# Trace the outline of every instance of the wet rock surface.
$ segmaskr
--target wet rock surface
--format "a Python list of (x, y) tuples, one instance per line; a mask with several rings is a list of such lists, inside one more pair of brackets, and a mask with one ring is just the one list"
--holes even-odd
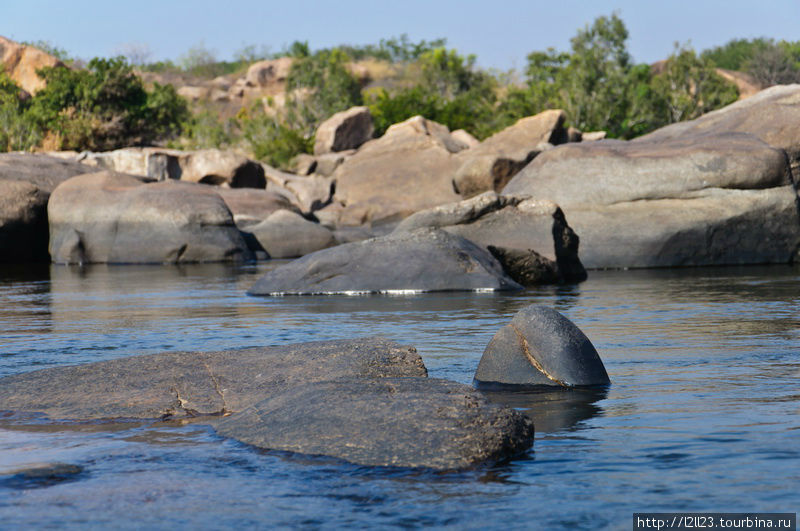
[(0, 378), (0, 410), (42, 413), (53, 419), (178, 418), (221, 415), (240, 411), (272, 395), (284, 392), (293, 386), (313, 381), (352, 377), (367, 378), (426, 376), (426, 370), (416, 350), (379, 338), (353, 340), (313, 342), (277, 347), (268, 347), (212, 352), (173, 352), (130, 357), (82, 365), (53, 368)]
[(247, 228), (247, 232), (253, 236), (262, 250), (266, 252), (271, 258), (292, 258), (302, 256), (331, 246), (336, 243), (333, 233), (328, 229), (316, 223), (309, 221), (298, 214), (287, 210), (279, 210), (272, 214), (262, 222)]
[(394, 291), (512, 290), (522, 288), (507, 276), (498, 262), (485, 250), (465, 239), (437, 229), (421, 229), (412, 232), (395, 234), (363, 241), (346, 244), (312, 253), (267, 273), (248, 291), (252, 295), (291, 295), (358, 292), (375, 293)]
[(517, 313), (508, 324), (497, 332), (484, 351), (475, 375), (477, 385), (490, 387), (507, 385), (522, 386), (559, 386), (563, 387), (608, 385), (610, 381), (599, 355), (590, 341), (576, 325), (558, 312), (545, 306), (531, 305)]
[(421, 467), (437, 469), (461, 469), (513, 456), (528, 449), (533, 441), (533, 422), (515, 410), (490, 404), (484, 396), (469, 386), (443, 380), (423, 378), (387, 378), (378, 380), (356, 380), (321, 382), (296, 387), (285, 393), (260, 402), (242, 413), (222, 420), (217, 426), (218, 433), (261, 448), (335, 457), (357, 464), (372, 466)]

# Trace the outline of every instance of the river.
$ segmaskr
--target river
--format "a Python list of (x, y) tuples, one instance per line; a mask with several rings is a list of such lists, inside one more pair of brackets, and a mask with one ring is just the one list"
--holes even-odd
[[(613, 383), (607, 391), (568, 391), (493, 396), (533, 416), (537, 432), (532, 451), (509, 462), (458, 473), (360, 467), (329, 459), (258, 450), (221, 437), (203, 425), (169, 426), (154, 423), (9, 426), (0, 422), (0, 528), (129, 528), (396, 527), (629, 529), (633, 511), (798, 512), (800, 502), (800, 266), (744, 267), (590, 272), (589, 280), (578, 285), (530, 289), (517, 293), (439, 293), (397, 296), (247, 297), (244, 292), (275, 262), (256, 265), (20, 267), (0, 268), (0, 376), (44, 368), (173, 350), (210, 350), (378, 335), (417, 347), (432, 376), (469, 383), (488, 340), (520, 309), (532, 303), (552, 306), (575, 322), (596, 345)], [(75, 464), (80, 472), (46, 480), (15, 475), (15, 469), (37, 463)]]

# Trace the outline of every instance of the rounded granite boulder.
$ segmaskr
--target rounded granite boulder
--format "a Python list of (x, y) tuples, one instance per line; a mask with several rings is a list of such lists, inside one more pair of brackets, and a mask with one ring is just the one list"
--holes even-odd
[(575, 324), (555, 310), (541, 305), (531, 305), (517, 313), (509, 324), (499, 330), (485, 349), (474, 378), (478, 387), (487, 387), (508, 385), (525, 386), (559, 386), (564, 387), (609, 385), (610, 380), (598, 353), (588, 338)]

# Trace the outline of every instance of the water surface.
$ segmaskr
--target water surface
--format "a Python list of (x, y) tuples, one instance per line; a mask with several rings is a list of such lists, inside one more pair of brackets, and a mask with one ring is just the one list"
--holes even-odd
[[(455, 293), (391, 296), (253, 298), (243, 294), (271, 264), (254, 266), (123, 266), (0, 268), (0, 375), (170, 350), (210, 350), (378, 335), (417, 347), (432, 376), (470, 383), (482, 351), (494, 333), (522, 307), (533, 303), (550, 305), (577, 323), (599, 350), (613, 383), (607, 391), (501, 395), (491, 397), (529, 412), (538, 428), (533, 450), (516, 460), (470, 471), (450, 474), (360, 467), (329, 459), (255, 450), (198, 425), (170, 426), (154, 423), (0, 428), (0, 527), (64, 527), (167, 528), (395, 526), (629, 528), (634, 511), (799, 511), (800, 503), (800, 266), (596, 272), (580, 285), (530, 289), (520, 293)], [(47, 479), (21, 477), (15, 469), (38, 463), (74, 464), (73, 472)]]

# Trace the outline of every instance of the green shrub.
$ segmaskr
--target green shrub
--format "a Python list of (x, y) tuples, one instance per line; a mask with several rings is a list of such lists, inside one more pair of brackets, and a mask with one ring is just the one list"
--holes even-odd
[(21, 89), (4, 71), (0, 70), (0, 152), (4, 151), (31, 150), (42, 140), (42, 130), (27, 110), (27, 103), (20, 99)]
[(288, 169), (291, 160), (300, 153), (311, 153), (313, 149), (313, 136), (307, 136), (301, 131), (293, 128), (287, 123), (274, 116), (267, 115), (262, 109), (252, 108), (248, 111), (240, 114), (240, 122), (244, 139), (248, 144), (253, 155), (258, 159), (274, 167)]
[(55, 134), (60, 140), (59, 149), (92, 150), (109, 150), (132, 145), (146, 145), (159, 140), (164, 140), (178, 133), (189, 115), (188, 106), (171, 85), (156, 85), (149, 93), (139, 78), (123, 58), (105, 59), (91, 59), (86, 69), (70, 69), (58, 67), (43, 68), (40, 72), (47, 82), (46, 87), (37, 93), (31, 101), (30, 112), (41, 128)]

